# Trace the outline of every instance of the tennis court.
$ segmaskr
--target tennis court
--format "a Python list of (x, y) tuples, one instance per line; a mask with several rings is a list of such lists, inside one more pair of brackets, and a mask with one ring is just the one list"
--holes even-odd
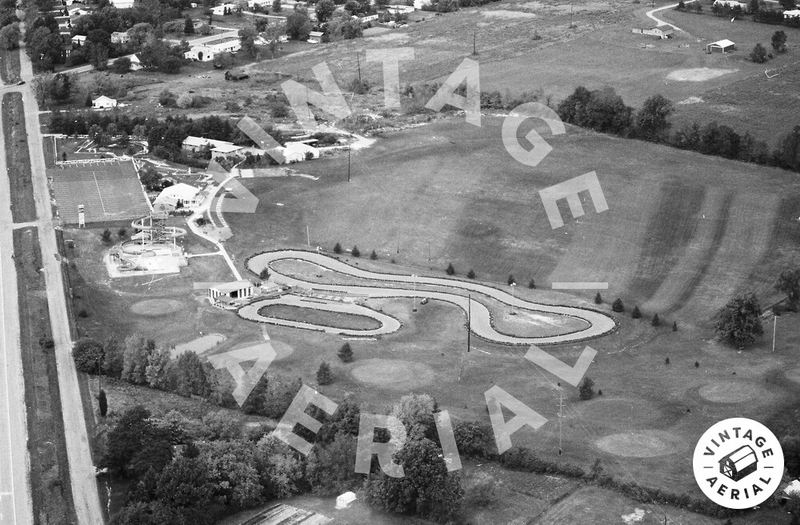
[(48, 177), (52, 180), (54, 195), (60, 218), (64, 224), (78, 224), (78, 205), (84, 205), (86, 223), (134, 219), (149, 214), (150, 206), (143, 191), (132, 161), (115, 161), (82, 164), (78, 165), (60, 166), (47, 170)]

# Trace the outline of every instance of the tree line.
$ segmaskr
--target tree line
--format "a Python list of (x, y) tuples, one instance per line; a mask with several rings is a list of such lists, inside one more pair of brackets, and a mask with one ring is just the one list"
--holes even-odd
[(714, 121), (701, 126), (697, 123), (688, 124), (671, 133), (669, 117), (674, 111), (674, 104), (660, 94), (649, 97), (638, 111), (626, 105), (621, 97), (611, 87), (591, 91), (580, 85), (574, 92), (557, 106), (557, 113), (564, 122), (600, 132), (665, 144), (679, 148), (717, 156), (796, 171), (800, 171), (800, 125), (779, 138), (777, 147), (771, 151), (766, 142), (756, 139), (748, 132), (740, 134), (727, 125), (721, 125)]

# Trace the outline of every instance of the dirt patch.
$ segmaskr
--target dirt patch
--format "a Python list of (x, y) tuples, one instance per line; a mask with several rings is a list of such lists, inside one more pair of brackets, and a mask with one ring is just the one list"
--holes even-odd
[(707, 81), (739, 70), (733, 69), (719, 69), (703, 67), (701, 68), (682, 69), (673, 71), (667, 75), (667, 79), (682, 82), (700, 82)]
[(428, 366), (423, 364), (400, 360), (378, 359), (370, 359), (365, 361), (351, 371), (353, 377), (360, 382), (395, 390), (412, 390), (427, 385), (433, 381), (435, 372)]
[(682, 442), (675, 436), (667, 432), (652, 430), (644, 430), (644, 431), (614, 434), (603, 437), (595, 441), (595, 446), (603, 451), (617, 456), (646, 458), (672, 454), (681, 448)]
[(742, 381), (723, 381), (712, 383), (705, 385), (699, 389), (700, 396), (706, 400), (716, 403), (736, 403), (748, 401), (755, 399), (762, 399), (770, 394), (765, 389), (753, 383)]
[(183, 308), (185, 304), (181, 301), (172, 299), (151, 299), (138, 302), (131, 306), (131, 311), (137, 315), (148, 316), (160, 316), (175, 312)]

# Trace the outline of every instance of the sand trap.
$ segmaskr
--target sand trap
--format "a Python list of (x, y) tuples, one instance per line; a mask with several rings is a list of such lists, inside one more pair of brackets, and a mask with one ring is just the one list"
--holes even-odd
[(623, 457), (633, 457), (644, 458), (668, 455), (681, 448), (681, 441), (675, 436), (667, 432), (652, 430), (643, 431), (608, 435), (595, 441), (595, 446), (604, 452)]
[(577, 416), (581, 419), (595, 423), (608, 425), (617, 428), (630, 428), (635, 425), (640, 426), (656, 421), (662, 417), (661, 411), (651, 403), (645, 400), (639, 399), (613, 398), (608, 399), (596, 398), (590, 401), (581, 403), (577, 407)]
[(677, 104), (680, 105), (690, 105), (694, 104), (703, 103), (704, 101), (701, 97), (695, 96), (691, 96), (687, 98), (678, 102)]
[(722, 381), (705, 385), (699, 389), (699, 395), (708, 401), (719, 403), (736, 403), (761, 399), (770, 395), (766, 390), (756, 384), (745, 381)]
[(435, 378), (433, 370), (427, 365), (408, 361), (383, 359), (369, 359), (363, 361), (351, 371), (354, 378), (360, 382), (379, 386), (384, 388), (396, 390), (412, 390), (430, 384)]
[(785, 373), (787, 379), (796, 383), (800, 384), (800, 367), (790, 370)]
[(699, 82), (706, 81), (731, 73), (738, 71), (737, 69), (716, 69), (704, 67), (702, 68), (696, 68), (676, 70), (671, 72), (667, 75), (667, 79), (676, 81), (689, 82)]
[(505, 19), (524, 19), (537, 18), (536, 14), (527, 12), (506, 10), (486, 10), (480, 12), (486, 17)]
[(182, 301), (171, 299), (152, 299), (138, 302), (131, 306), (131, 311), (136, 314), (146, 316), (159, 316), (175, 312), (185, 307), (184, 303)]

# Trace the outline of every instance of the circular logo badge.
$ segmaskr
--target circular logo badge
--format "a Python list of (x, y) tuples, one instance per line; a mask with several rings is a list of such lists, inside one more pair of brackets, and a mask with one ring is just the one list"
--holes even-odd
[(693, 457), (693, 468), (696, 482), (706, 496), (720, 506), (733, 509), (744, 509), (751, 508), (764, 502), (777, 490), (783, 474), (784, 458), (781, 446), (775, 435), (763, 424), (747, 418), (731, 418), (716, 423), (705, 432), (697, 443)]

